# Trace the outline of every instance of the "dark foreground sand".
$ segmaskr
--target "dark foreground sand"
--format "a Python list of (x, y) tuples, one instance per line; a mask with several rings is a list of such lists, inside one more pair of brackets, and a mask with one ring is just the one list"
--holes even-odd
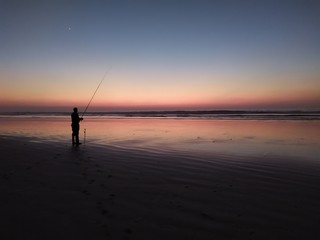
[(88, 145), (76, 148), (69, 145), (27, 141), (23, 139), (0, 137), (1, 160), (0, 165), (0, 239), (228, 239), (320, 239), (320, 164), (315, 161), (307, 161), (303, 159), (291, 159), (284, 157), (263, 157), (222, 155), (210, 156), (161, 151), (152, 152)]

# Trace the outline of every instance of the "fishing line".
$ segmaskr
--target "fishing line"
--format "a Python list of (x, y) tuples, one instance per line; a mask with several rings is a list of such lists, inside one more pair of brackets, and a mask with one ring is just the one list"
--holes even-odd
[[(83, 118), (83, 117), (85, 114), (95, 95), (99, 88), (102, 83), (111, 69), (112, 67), (111, 65), (106, 71), (104, 75), (96, 89), (90, 100), (83, 113), (81, 118)], [(86, 134), (87, 132), (85, 127), (84, 132), (84, 145), (86, 141)]]
[(108, 73), (111, 69), (111, 67), (107, 69), (102, 79), (96, 89), (90, 100), (83, 113), (82, 116), (83, 117), (92, 101), (94, 97), (100, 86), (104, 80)]

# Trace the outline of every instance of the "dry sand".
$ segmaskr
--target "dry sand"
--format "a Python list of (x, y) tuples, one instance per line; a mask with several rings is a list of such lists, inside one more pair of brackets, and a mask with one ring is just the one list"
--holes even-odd
[(22, 138), (0, 137), (1, 160), (0, 165), (0, 224), (1, 239), (163, 239), (320, 239), (320, 162), (282, 157), (262, 157), (221, 154), (215, 156), (159, 151), (154, 152), (105, 146), (87, 146), (73, 147), (68, 145), (31, 141)]

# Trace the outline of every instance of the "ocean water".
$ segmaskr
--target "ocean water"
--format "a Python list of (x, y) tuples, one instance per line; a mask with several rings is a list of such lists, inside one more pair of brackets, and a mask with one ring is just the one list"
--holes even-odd
[[(80, 139), (83, 144), (79, 147), (94, 146), (114, 146), (126, 149), (139, 149), (156, 153), (161, 152), (188, 154), (205, 154), (250, 155), (262, 157), (271, 156), (287, 156), (320, 161), (320, 119), (318, 114), (314, 113), (302, 114), (284, 113), (264, 113), (260, 114), (254, 113), (247, 114), (233, 113), (220, 113), (217, 117), (213, 114), (187, 113), (150, 113), (146, 115), (125, 113), (121, 114), (108, 114), (96, 113), (85, 116), (85, 120), (81, 122)], [(71, 126), (69, 114), (36, 114), (13, 114), (0, 116), (0, 138), (17, 137), (23, 138), (27, 141), (42, 143), (49, 142), (71, 146)]]

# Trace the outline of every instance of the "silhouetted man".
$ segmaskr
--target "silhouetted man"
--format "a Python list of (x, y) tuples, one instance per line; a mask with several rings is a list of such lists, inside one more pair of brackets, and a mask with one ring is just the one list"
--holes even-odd
[(79, 117), (78, 110), (79, 109), (75, 108), (74, 107), (73, 112), (71, 115), (72, 125), (71, 123), (72, 129), (72, 144), (75, 145), (75, 144), (77, 145), (82, 144), (79, 141), (79, 134), (80, 124), (78, 123), (84, 119)]

